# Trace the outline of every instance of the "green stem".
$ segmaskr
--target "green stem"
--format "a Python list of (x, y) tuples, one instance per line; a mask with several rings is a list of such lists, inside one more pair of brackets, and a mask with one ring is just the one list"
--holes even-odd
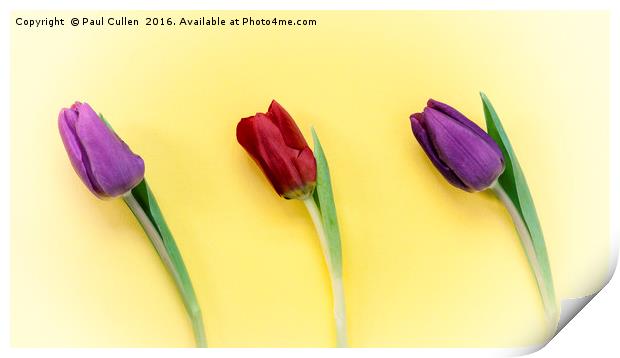
[(206, 348), (207, 345), (201, 310), (185, 267), (179, 269), (174, 265), (170, 255), (159, 232), (142, 207), (130, 191), (123, 196), (123, 199), (141, 225), (160, 257), (163, 263), (173, 278), (176, 285), (182, 297), (187, 312), (191, 320), (197, 347)]
[(310, 216), (313, 222), (320, 241), (322, 251), (329, 271), (333, 298), (333, 306), (337, 337), (337, 347), (342, 348), (348, 347), (347, 340), (347, 334), (345, 308), (344, 293), (342, 278), (342, 272), (340, 268), (333, 267), (332, 259), (329, 253), (327, 237), (322, 221), (320, 211), (312, 197), (303, 200), (303, 201)]
[(553, 284), (553, 282), (547, 282), (543, 274), (543, 270), (537, 256), (533, 245), (531, 236), (526, 224), (514, 204), (501, 185), (497, 182), (490, 188), (504, 205), (511, 216), (527, 258), (536, 280), (539, 291), (544, 307), (547, 318), (551, 323), (556, 323), (558, 318), (558, 311)]

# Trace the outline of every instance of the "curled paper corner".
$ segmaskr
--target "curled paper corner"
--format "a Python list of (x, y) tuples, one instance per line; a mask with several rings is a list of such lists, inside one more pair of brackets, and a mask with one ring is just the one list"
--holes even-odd
[(595, 293), (581, 297), (565, 299), (561, 301), (561, 312), (559, 321), (555, 332), (552, 338), (556, 336), (582, 309), (589, 303), (600, 290), (595, 292)]
[(619, 241), (616, 235), (613, 235), (610, 245), (610, 253), (608, 271), (606, 279), (598, 290), (589, 295), (575, 298), (570, 298), (562, 300), (561, 305), (560, 318), (555, 333), (549, 340), (553, 339), (590, 301), (611, 281), (617, 266), (618, 258), (618, 247)]
[(543, 343), (526, 347), (514, 348), (502, 351), (502, 356), (509, 357), (515, 357), (530, 354), (542, 349), (557, 335), (561, 332), (574, 317), (600, 292), (604, 289), (611, 280), (616, 270), (618, 260), (619, 244), (618, 236), (613, 234), (610, 245), (610, 253), (607, 277), (598, 290), (586, 296), (563, 299), (561, 302), (560, 315), (557, 326), (553, 334), (547, 339)]
[[(600, 292), (601, 288), (596, 292), (586, 296), (561, 300), (560, 317), (557, 326), (553, 334), (542, 343), (525, 347), (514, 348), (504, 351), (504, 357), (515, 357), (527, 355), (538, 351), (544, 348), (587, 304)], [(609, 281), (608, 279), (603, 286), (604, 287)]]
[(544, 348), (555, 336), (559, 334), (576, 315), (609, 283), (616, 269), (618, 260), (618, 246), (619, 240), (613, 235), (610, 247), (610, 256), (608, 269), (608, 273), (605, 280), (599, 289), (592, 293), (586, 296), (563, 299), (561, 302), (560, 313), (560, 318), (553, 334), (542, 343), (525, 347), (518, 347), (506, 349), (501, 349), (496, 351), (499, 356), (510, 357), (515, 357), (527, 355), (538, 351)]

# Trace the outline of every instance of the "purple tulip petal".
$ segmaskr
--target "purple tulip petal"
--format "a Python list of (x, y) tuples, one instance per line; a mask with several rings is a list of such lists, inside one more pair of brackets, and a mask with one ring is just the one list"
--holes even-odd
[(85, 103), (78, 108), (79, 118), (76, 125), (77, 136), (82, 144), (88, 159), (95, 188), (99, 187), (104, 195), (112, 197), (121, 195), (132, 189), (144, 178), (144, 163), (141, 157), (134, 154), (130, 149), (99, 117), (89, 105)]
[(70, 160), (77, 174), (92, 193), (101, 198), (115, 197), (127, 192), (140, 183), (144, 176), (144, 162), (139, 156), (135, 155), (125, 143), (105, 124), (88, 104), (77, 102), (68, 109), (62, 109), (59, 115), (58, 122), (59, 131)]
[(480, 136), (468, 126), (435, 109), (427, 107), (424, 111), (425, 126), (434, 147), (440, 159), (473, 191), (478, 191), (488, 188), (504, 169), (503, 159), (487, 141), (481, 140)]
[(475, 123), (466, 117), (456, 109), (444, 103), (431, 99), (427, 100), (427, 106), (445, 114), (449, 117), (459, 122), (464, 125), (470, 129), (491, 146), (495, 153), (503, 158), (501, 150), (495, 141), (483, 130)]
[(423, 124), (424, 120), (422, 113), (414, 113), (410, 118), (412, 130), (415, 137), (433, 164), (445, 178), (447, 180), (453, 185), (464, 190), (469, 191), (467, 187), (439, 157), (435, 150), (425, 129)]
[(100, 195), (95, 189), (89, 176), (89, 172), (85, 166), (84, 155), (82, 151), (81, 145), (78, 140), (75, 127), (78, 116), (76, 110), (63, 108), (59, 114), (58, 121), (59, 131), (65, 148), (68, 154), (71, 163), (74, 169), (80, 178), (90, 191), (98, 196)]

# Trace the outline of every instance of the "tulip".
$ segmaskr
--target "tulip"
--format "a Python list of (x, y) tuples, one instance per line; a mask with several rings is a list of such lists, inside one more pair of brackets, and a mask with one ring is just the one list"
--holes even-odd
[(495, 141), (477, 125), (455, 109), (443, 103), (430, 99), (422, 113), (415, 113), (410, 116), (411, 125), (414, 135), (433, 164), (451, 184), (461, 189), (471, 192), (477, 192), (490, 188), (502, 173), (505, 167), (503, 154)]
[(69, 108), (64, 108), (59, 112), (58, 124), (61, 137), (74, 170), (90, 191), (100, 198), (116, 197), (125, 194), (137, 185), (143, 180), (145, 169), (144, 162), (140, 156), (136, 155), (96, 113), (87, 103), (76, 102)]
[(121, 197), (139, 222), (176, 284), (192, 324), (197, 347), (207, 347), (201, 311), (186, 267), (171, 232), (166, 223), (159, 205), (144, 176), (145, 168), (143, 159), (134, 153), (116, 134), (108, 123), (103, 120), (88, 104), (77, 102), (69, 108), (63, 108), (60, 112), (58, 119), (60, 135), (73, 167), (80, 178), (92, 193), (101, 199)]
[[(427, 105), (421, 113), (415, 113), (410, 116), (411, 125), (414, 135), (433, 164), (452, 185), (470, 192), (491, 190), (503, 204), (510, 215), (514, 224), (537, 285), (547, 317), (553, 332), (558, 321), (558, 313), (552, 276), (542, 230), (530, 192), (511, 144), (498, 116), (486, 95), (481, 93), (487, 127), (492, 137), (458, 111), (450, 106), (432, 99), (428, 100)], [(507, 164), (510, 169), (503, 172)]]
[(344, 293), (342, 274), (342, 257), (339, 231), (328, 166), (326, 159), (316, 133), (312, 130), (316, 153), (311, 150), (289, 113), (273, 99), (266, 113), (257, 113), (253, 116), (241, 119), (237, 126), (236, 132), (237, 140), (259, 166), (277, 193), (287, 199), (298, 199), (303, 202), (315, 227), (330, 277), (332, 288), (334, 321), (336, 328), (336, 341), (338, 347), (348, 347)]
[(290, 115), (280, 104), (273, 99), (266, 114), (260, 113), (250, 117), (244, 118), (238, 123), (236, 130), (237, 140), (259, 166), (277, 193), (287, 199), (306, 199), (313, 191), (316, 184), (316, 161), (312, 151)]

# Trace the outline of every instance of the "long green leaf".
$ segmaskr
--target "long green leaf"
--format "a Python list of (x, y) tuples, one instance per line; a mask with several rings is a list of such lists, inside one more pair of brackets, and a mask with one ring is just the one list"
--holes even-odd
[(187, 270), (172, 234), (165, 220), (153, 193), (150, 188), (145, 179), (144, 180), (133, 189), (132, 188), (132, 193), (151, 220), (161, 236), (165, 247), (182, 281), (183, 289), (190, 289), (193, 291)]
[[(193, 293), (193, 289), (184, 263), (172, 234), (165, 220), (153, 193), (145, 178), (138, 185), (131, 190), (133, 195), (160, 235), (167, 252), (174, 266), (175, 273), (177, 273), (182, 280), (180, 289), (184, 290), (189, 290)], [(112, 126), (104, 117), (100, 112), (99, 117), (111, 131), (115, 132)]]
[[(163, 263), (173, 277), (175, 283), (182, 297), (184, 305), (192, 323), (193, 330), (198, 347), (206, 347), (206, 341), (201, 311), (187, 270), (172, 234), (165, 220), (153, 193), (145, 178), (138, 185), (131, 190), (131, 198), (124, 197), (125, 202), (136, 217), (149, 237), (159, 255)], [(116, 133), (110, 123), (109, 123), (100, 112), (99, 117), (112, 132)], [(150, 235), (147, 226), (154, 228), (157, 234)], [(141, 221), (145, 214), (148, 223)], [(137, 207), (132, 204), (137, 202)]]
[(314, 144), (314, 154), (316, 159), (317, 169), (317, 185), (313, 197), (321, 213), (324, 228), (328, 242), (328, 251), (335, 275), (341, 275), (342, 266), (341, 240), (331, 182), (328, 164), (324, 152), (314, 128), (312, 128), (312, 133)]
[(187, 270), (179, 250), (168, 226), (159, 207), (154, 195), (145, 179), (130, 191), (159, 234), (166, 252), (167, 256), (172, 264), (169, 268), (182, 297), (183, 302), (192, 322), (196, 339), (199, 347), (206, 347), (206, 341), (204, 335), (204, 328), (202, 320), (202, 314)]
[(506, 166), (505, 170), (498, 180), (499, 184), (508, 196), (526, 225), (536, 257), (540, 267), (541, 273), (545, 282), (545, 288), (551, 296), (550, 298), (555, 303), (555, 296), (550, 265), (547, 251), (542, 230), (533, 200), (523, 172), (520, 166), (513, 148), (495, 110), (487, 96), (483, 92), (481, 95), (488, 133), (498, 144), (502, 151), (505, 159)]
[[(337, 340), (337, 347), (348, 347), (345, 300), (342, 273), (342, 258), (340, 234), (335, 205), (328, 164), (324, 152), (314, 128), (312, 128), (312, 134), (314, 142), (314, 154), (317, 166), (317, 185), (312, 198), (306, 201), (315, 204), (307, 206), (312, 217), (320, 216), (321, 225), (319, 225), (315, 222), (320, 237), (319, 231), (323, 231), (322, 245), (330, 273), (334, 305), (334, 317), (336, 326)], [(318, 210), (320, 215), (313, 214), (314, 210)]]

